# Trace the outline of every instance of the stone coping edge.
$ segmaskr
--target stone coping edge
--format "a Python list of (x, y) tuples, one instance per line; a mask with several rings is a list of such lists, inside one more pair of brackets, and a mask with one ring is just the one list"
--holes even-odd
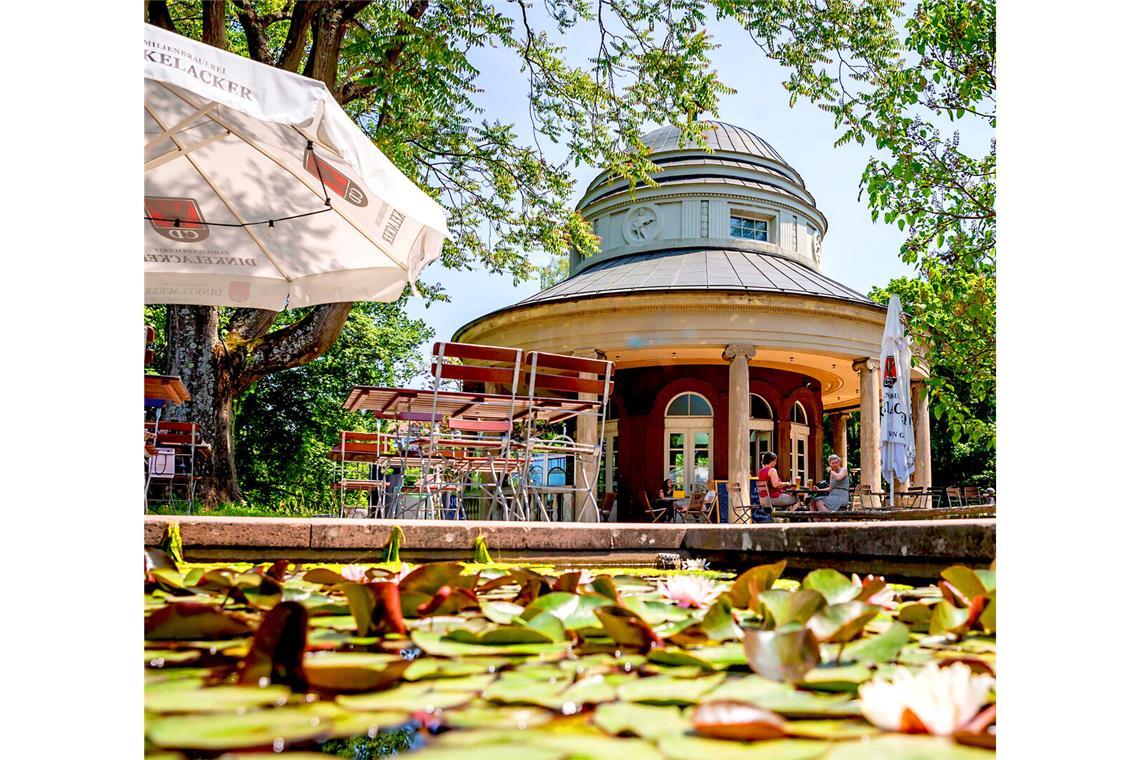
[(630, 552), (763, 553), (872, 557), (891, 557), (908, 560), (929, 559), (992, 561), (996, 552), (996, 522), (995, 518), (880, 522), (794, 523), (762, 525), (660, 525), (635, 523), (567, 524), (536, 522), (340, 519), (332, 518), (273, 518), (146, 515), (144, 519), (144, 544), (159, 545), (169, 522), (178, 522), (184, 547), (323, 551), (379, 549), (387, 543), (393, 525), (401, 525), (405, 534), (400, 548), (412, 551), (472, 551), (476, 537), (482, 534), (493, 552)]

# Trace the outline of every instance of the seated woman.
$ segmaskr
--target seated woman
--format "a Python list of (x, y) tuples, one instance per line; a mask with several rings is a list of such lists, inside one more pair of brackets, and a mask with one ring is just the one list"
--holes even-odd
[(810, 508), (814, 511), (836, 511), (848, 504), (850, 500), (850, 488), (849, 475), (846, 467), (842, 465), (840, 458), (833, 453), (828, 459), (829, 471), (829, 482), (827, 487), (818, 490), (825, 495), (813, 498)]
[(660, 500), (672, 498), (674, 493), (675, 488), (671, 478), (666, 478), (663, 483), (662, 489), (658, 493), (656, 498)]
[(777, 457), (774, 452), (765, 452), (761, 457), (761, 466), (757, 474), (760, 484), (767, 483), (772, 508), (791, 507), (794, 511), (800, 504), (794, 494), (783, 492), (784, 487), (794, 488), (794, 484), (790, 482), (782, 482), (774, 465)]

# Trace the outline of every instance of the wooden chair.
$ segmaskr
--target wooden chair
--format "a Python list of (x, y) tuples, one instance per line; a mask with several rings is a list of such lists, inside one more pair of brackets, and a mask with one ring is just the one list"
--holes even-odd
[(884, 503), (882, 499), (884, 494), (874, 491), (870, 484), (861, 484), (855, 488), (855, 497), (858, 501), (860, 509), (882, 509)]
[(656, 523), (662, 520), (666, 515), (668, 511), (665, 507), (654, 507), (648, 496), (647, 491), (639, 491), (639, 501), (646, 515), (652, 523)]
[(964, 506), (962, 487), (946, 487), (946, 493), (948, 506), (954, 508), (959, 508)]
[(735, 482), (728, 482), (726, 486), (731, 514), (731, 522), (736, 523), (742, 523), (749, 522), (751, 517), (749, 506), (745, 504), (742, 494), (740, 484)]
[(962, 495), (966, 506), (981, 505), (985, 502), (984, 501), (979, 487), (975, 486), (967, 486), (962, 489)]
[(687, 522), (691, 516), (696, 523), (711, 523), (713, 510), (715, 506), (715, 500), (706, 505), (704, 501), (706, 492), (702, 491), (694, 491), (691, 496), (688, 504), (684, 507), (678, 510), (682, 522)]
[(614, 507), (616, 499), (616, 492), (605, 492), (602, 503), (599, 508), (599, 522), (608, 522)]

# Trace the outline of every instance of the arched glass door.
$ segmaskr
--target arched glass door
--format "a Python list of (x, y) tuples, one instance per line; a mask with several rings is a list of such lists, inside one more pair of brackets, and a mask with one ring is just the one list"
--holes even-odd
[(764, 398), (756, 394), (750, 394), (749, 447), (749, 468), (750, 476), (755, 476), (760, 467), (760, 458), (762, 454), (769, 451), (776, 452), (776, 448), (773, 446), (775, 417), (771, 407)]
[(712, 449), (713, 417), (711, 404), (703, 396), (693, 393), (685, 393), (674, 398), (667, 407), (665, 418), (664, 463), (663, 478), (671, 478), (679, 489), (688, 494), (695, 490), (705, 490), (712, 471)]

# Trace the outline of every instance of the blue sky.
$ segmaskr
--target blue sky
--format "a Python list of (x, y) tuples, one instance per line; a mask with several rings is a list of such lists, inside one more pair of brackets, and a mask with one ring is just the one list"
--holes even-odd
[[(858, 200), (859, 180), (871, 149), (852, 143), (836, 149), (833, 145), (836, 135), (830, 116), (804, 100), (791, 109), (787, 93), (781, 85), (783, 68), (768, 59), (736, 23), (714, 21), (707, 27), (720, 48), (713, 52), (712, 63), (722, 81), (737, 92), (721, 97), (719, 119), (749, 129), (768, 141), (802, 176), (830, 224), (822, 249), (822, 271), (827, 275), (863, 293), (895, 277), (913, 273), (897, 256), (904, 234), (895, 226), (872, 222), (864, 201)], [(419, 299), (409, 304), (410, 315), (425, 319), (440, 339), (449, 339), (457, 328), (481, 315), (523, 299), (541, 289), (536, 280), (515, 286), (507, 276), (493, 276), (482, 270), (466, 272), (450, 270), (435, 262), (421, 275), (426, 282), (441, 282), (453, 301), (426, 306)], [(480, 85), (485, 89), (480, 104), (486, 109), (485, 118), (515, 123), (523, 136), (531, 133), (517, 61), (512, 54), (492, 50), (483, 52), (473, 61), (480, 70)], [(563, 42), (571, 51), (597, 49), (584, 29), (580, 45), (575, 38)], [(573, 172), (578, 187), (583, 190), (597, 169), (583, 166)], [(990, 140), (988, 130), (962, 136), (964, 143)], [(548, 155), (561, 161), (566, 155), (555, 145)], [(546, 255), (539, 253), (534, 260), (545, 261)], [(646, 131), (659, 125), (646, 124)]]

